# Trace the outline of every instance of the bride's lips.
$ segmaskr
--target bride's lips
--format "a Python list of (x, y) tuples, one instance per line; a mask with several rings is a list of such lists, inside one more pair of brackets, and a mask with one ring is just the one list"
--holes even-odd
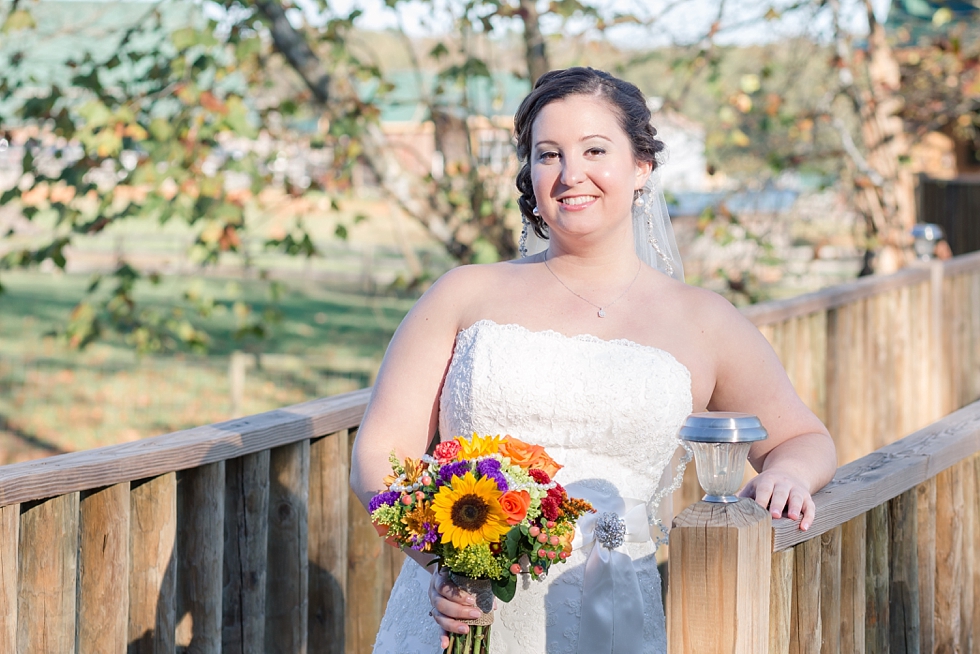
[(568, 211), (581, 211), (593, 205), (597, 200), (597, 196), (569, 196), (571, 197), (560, 198), (558, 202), (562, 209)]

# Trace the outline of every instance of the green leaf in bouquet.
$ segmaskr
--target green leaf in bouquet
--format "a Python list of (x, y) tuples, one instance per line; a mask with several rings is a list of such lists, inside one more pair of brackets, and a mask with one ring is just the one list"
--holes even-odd
[(491, 586), (494, 596), (504, 602), (510, 602), (513, 598), (516, 592), (517, 576), (512, 574), (506, 576), (501, 579), (491, 581)]
[(522, 533), (522, 529), (518, 527), (514, 527), (506, 535), (504, 543), (504, 549), (509, 560), (515, 560), (518, 558), (520, 542), (523, 535)]

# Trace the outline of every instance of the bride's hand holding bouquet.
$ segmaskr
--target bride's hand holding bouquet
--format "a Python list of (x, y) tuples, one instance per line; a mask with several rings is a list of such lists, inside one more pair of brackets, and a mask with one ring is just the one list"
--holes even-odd
[[(571, 498), (552, 477), (561, 467), (539, 446), (528, 444), (510, 436), (473, 436), (469, 439), (460, 437), (438, 444), (432, 456), (400, 461), (392, 454), (392, 474), (384, 479), (386, 490), (376, 494), (368, 506), (374, 524), (390, 544), (430, 554), (439, 569), (434, 578), (433, 616), (445, 627), (453, 621), (465, 623), (462, 632), (449, 633), (446, 651), (453, 654), (487, 652), (494, 596), (508, 602), (515, 595), (518, 575), (528, 574), (536, 580), (543, 579), (552, 565), (563, 562), (569, 556), (577, 518), (593, 509), (587, 501)], [(447, 592), (461, 599), (460, 589), (474, 596), (475, 609), (446, 599)], [(444, 614), (442, 608), (457, 615)]]

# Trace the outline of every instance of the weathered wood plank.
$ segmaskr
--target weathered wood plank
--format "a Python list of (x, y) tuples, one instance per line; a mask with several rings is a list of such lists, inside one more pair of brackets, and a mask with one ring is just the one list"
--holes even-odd
[(865, 654), (866, 598), (867, 523), (866, 516), (862, 514), (841, 525), (841, 651), (846, 654)]
[(962, 514), (963, 532), (962, 545), (963, 543), (962, 562), (961, 626), (962, 630), (960, 638), (962, 652), (976, 652), (979, 644), (974, 642), (974, 602), (974, 577), (977, 572), (977, 563), (975, 559), (978, 551), (975, 501), (976, 493), (975, 474), (973, 457), (957, 464), (960, 469), (960, 476), (963, 486), (963, 497), (964, 501)]
[(974, 534), (972, 543), (973, 547), (973, 616), (971, 622), (973, 630), (972, 637), (975, 650), (980, 644), (980, 561), (976, 561), (980, 553), (980, 515), (980, 455), (975, 455), (972, 462), (973, 466), (974, 490), (972, 499), (973, 521)]
[(261, 653), (264, 648), (265, 632), (269, 474), (270, 454), (267, 450), (225, 462), (224, 552), (223, 556), (222, 641), (222, 654), (243, 653)]
[[(385, 607), (383, 582), (386, 572), (383, 560), (383, 548), (389, 547), (378, 535), (365, 508), (354, 493), (348, 493), (347, 560), (348, 569), (347, 574), (346, 609), (344, 630), (345, 638), (345, 654), (356, 654), (371, 650)], [(354, 439), (353, 434), (349, 441), (349, 447), (353, 446)]]
[(4, 466), (0, 470), (0, 506), (141, 479), (205, 465), (320, 436), (356, 426), (361, 421), (371, 390), (363, 390), (313, 401), (243, 418), (117, 445)]
[(920, 650), (920, 622), (917, 533), (917, 491), (913, 488), (887, 502), (889, 530), (888, 556), (889, 598), (889, 637), (890, 651), (917, 654)]
[(936, 482), (934, 477), (916, 486), (917, 504), (916, 510), (917, 530), (917, 569), (919, 589), (920, 641), (920, 652), (933, 653), (935, 640), (934, 629), (936, 562)]
[[(671, 535), (668, 599), (670, 607), (669, 644), (671, 653), (692, 652), (731, 652), (740, 654), (764, 651), (769, 641), (769, 584), (771, 571), (770, 518), (768, 513), (753, 501), (744, 499), (735, 504), (711, 504), (700, 501), (675, 518)], [(713, 615), (712, 629), (704, 629), (704, 615)]]
[(769, 654), (789, 654), (790, 648), (793, 614), (793, 585), (795, 566), (795, 548), (773, 553), (771, 560)]
[(959, 466), (953, 466), (936, 475), (936, 567), (935, 618), (934, 622), (935, 652), (942, 654), (951, 654), (962, 651), (960, 647), (961, 628), (962, 540), (963, 536), (961, 516), (964, 504), (963, 489)]
[(18, 572), (19, 529), (20, 525), (20, 504), (0, 507), (0, 652), (16, 652), (17, 634)]
[(181, 472), (178, 476), (177, 501), (177, 584), (176, 603), (177, 609), (176, 642), (177, 650), (203, 654), (220, 654), (222, 630), (222, 596), (225, 469), (222, 461)]
[(130, 513), (130, 483), (122, 483), (104, 489), (82, 493), (80, 501), (79, 578), (77, 629), (79, 654), (124, 654), (127, 648), (128, 636)]
[(349, 468), (348, 457), (349, 445), (348, 432), (344, 430), (312, 442), (310, 448), (309, 521), (309, 651), (325, 654), (343, 654), (345, 645), (344, 628), (347, 580), (347, 535), (344, 529), (338, 529), (337, 525), (347, 525), (349, 521)]
[(821, 535), (820, 540), (820, 578), (821, 654), (841, 654), (841, 615), (842, 605), (841, 600), (842, 550), (842, 527), (837, 527)]
[(268, 559), (271, 563), (267, 578), (265, 645), (266, 653), (305, 654), (307, 646), (309, 601), (308, 596), (308, 514), (310, 459), (310, 441), (305, 440), (271, 450), (270, 465)]
[(824, 421), (836, 445), (839, 465), (846, 462), (846, 442), (842, 442), (844, 435), (844, 423), (846, 418), (847, 406), (845, 395), (846, 389), (846, 376), (852, 366), (848, 358), (849, 313), (846, 308), (836, 308), (827, 312), (826, 324), (827, 336), (826, 387), (826, 413)]
[(796, 545), (795, 550), (793, 592), (793, 616), (791, 628), (790, 653), (795, 654), (819, 654), (821, 650), (821, 637), (822, 633), (821, 618), (821, 538), (815, 538)]
[(129, 654), (171, 654), (175, 650), (176, 567), (177, 489), (176, 473), (169, 473), (145, 481), (132, 483), (130, 497), (130, 542), (128, 634)]
[(19, 535), (19, 572), (17, 651), (35, 654), (70, 654), (76, 652), (75, 640), (79, 497), (76, 492), (40, 502), (23, 505)]
[(945, 275), (950, 276), (970, 273), (975, 274), (980, 268), (980, 252), (975, 252), (957, 256), (951, 259), (943, 261), (941, 264), (944, 270)]
[(917, 432), (838, 469), (833, 481), (813, 496), (817, 514), (809, 531), (801, 532), (796, 521), (785, 519), (773, 520), (774, 551), (785, 549), (822, 533), (893, 498), (934, 476), (939, 472), (980, 451), (980, 400), (953, 413)]
[(866, 600), (866, 622), (865, 639), (867, 652), (877, 654), (887, 654), (889, 645), (889, 568), (888, 564), (889, 550), (889, 516), (887, 504), (882, 504), (867, 512), (867, 531), (866, 538), (867, 552), (865, 584)]
[(824, 311), (863, 300), (890, 290), (919, 283), (929, 278), (928, 270), (913, 268), (907, 268), (893, 275), (868, 277), (787, 299), (761, 303), (740, 308), (741, 313), (757, 326), (776, 323), (819, 311)]

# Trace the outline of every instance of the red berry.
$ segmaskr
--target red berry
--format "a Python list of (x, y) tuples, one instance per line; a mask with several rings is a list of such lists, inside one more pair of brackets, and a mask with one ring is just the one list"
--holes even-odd
[(537, 537), (537, 541), (540, 543), (545, 543), (549, 540), (547, 535), (543, 533), (539, 533)]
[(541, 530), (540, 529), (537, 525), (536, 525), (529, 527), (529, 535), (532, 537), (537, 537)]
[(535, 574), (540, 576), (544, 572), (544, 568), (540, 566), (534, 566), (533, 570)]
[(411, 495), (406, 494), (401, 496), (401, 501), (403, 504), (408, 505), (412, 504), (413, 499)]
[(548, 551), (547, 553), (547, 557), (552, 560), (555, 559), (556, 555), (557, 555), (555, 551)]
[(515, 563), (511, 565), (510, 570), (512, 574), (519, 574), (521, 571), (521, 566), (517, 563)]
[(540, 558), (544, 558), (547, 554), (546, 550), (543, 549), (543, 548), (538, 550), (538, 557)]
[(556, 526), (556, 522), (554, 521), (548, 521), (547, 523), (547, 527), (550, 529), (555, 527)]

